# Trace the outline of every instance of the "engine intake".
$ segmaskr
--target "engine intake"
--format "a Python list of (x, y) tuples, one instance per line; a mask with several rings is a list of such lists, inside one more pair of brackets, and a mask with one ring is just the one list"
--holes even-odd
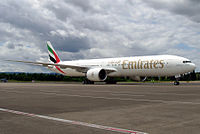
[(86, 78), (92, 81), (105, 81), (107, 77), (106, 71), (104, 69), (100, 68), (95, 68), (88, 70), (86, 76), (88, 77)]

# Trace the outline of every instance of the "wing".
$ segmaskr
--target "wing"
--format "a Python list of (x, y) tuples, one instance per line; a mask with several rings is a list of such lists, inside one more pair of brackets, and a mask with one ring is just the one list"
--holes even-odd
[(88, 70), (88, 67), (79, 66), (73, 65), (69, 65), (56, 63), (52, 63), (40, 62), (24, 61), (18, 60), (6, 60), (4, 61), (16, 62), (25, 63), (34, 65), (38, 65), (46, 67), (55, 66), (57, 66), (63, 69), (69, 68), (74, 69), (75, 69), (80, 72), (84, 72)]
[[(88, 71), (91, 67), (89, 66), (83, 66), (71, 65), (67, 64), (69, 65), (66, 64), (54, 63), (38, 62), (27, 61), (15, 60), (4, 60), (6, 61), (13, 62), (28, 63), (26, 64), (38, 65), (46, 67), (57, 66), (61, 68), (62, 69), (70, 68), (73, 69), (77, 70), (78, 72), (82, 72), (84, 73)], [(107, 73), (108, 74), (113, 72), (117, 72), (118, 71), (114, 68), (103, 68)], [(94, 68), (93, 66), (92, 68)]]

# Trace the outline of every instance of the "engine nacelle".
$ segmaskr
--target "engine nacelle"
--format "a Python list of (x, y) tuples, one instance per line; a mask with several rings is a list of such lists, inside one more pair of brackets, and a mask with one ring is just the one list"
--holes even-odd
[(87, 76), (87, 80), (88, 79), (91, 81), (102, 81), (106, 80), (107, 76), (106, 71), (104, 69), (100, 68), (96, 68), (88, 70), (86, 76)]

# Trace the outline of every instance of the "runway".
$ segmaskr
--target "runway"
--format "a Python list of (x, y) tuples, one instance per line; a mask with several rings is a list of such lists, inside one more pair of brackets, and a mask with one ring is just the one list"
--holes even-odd
[[(195, 134), (199, 134), (200, 118), (200, 84), (184, 84), (179, 86), (175, 86), (170, 84), (158, 84), (154, 85), (150, 84), (128, 85), (92, 85), (70, 84), (35, 83), (0, 83), (0, 134), (11, 134), (15, 133), (26, 134), (42, 134), (46, 133), (55, 134), (75, 134), (79, 133), (86, 134), (116, 134), (123, 133), (123, 130), (132, 133), (136, 132), (140, 133), (159, 134), (186, 134), (190, 133)], [(118, 130), (120, 131), (112, 131), (112, 129)], [(69, 123), (73, 121), (76, 123)], [(110, 130), (105, 128), (111, 128)]]

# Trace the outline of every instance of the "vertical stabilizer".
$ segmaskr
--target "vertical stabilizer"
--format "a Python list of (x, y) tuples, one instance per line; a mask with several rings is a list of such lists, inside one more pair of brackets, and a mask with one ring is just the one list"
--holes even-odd
[(51, 61), (54, 63), (59, 63), (61, 61), (56, 52), (51, 44), (51, 42), (49, 41), (47, 41), (47, 46), (50, 60)]

